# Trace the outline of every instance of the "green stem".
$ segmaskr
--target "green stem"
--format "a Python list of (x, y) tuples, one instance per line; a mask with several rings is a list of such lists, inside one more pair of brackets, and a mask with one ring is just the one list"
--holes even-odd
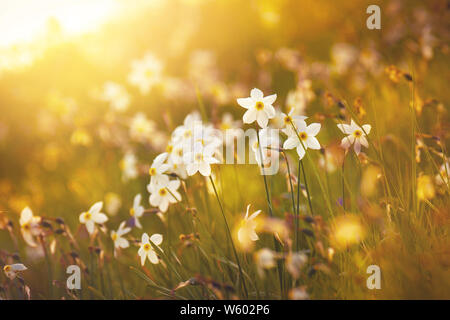
[(313, 211), (311, 199), (306, 176), (303, 163), (301, 159), (300, 162), (300, 164), (302, 171), (305, 183), (305, 186), (307, 194), (308, 201), (311, 214), (312, 215), (313, 215)]
[(246, 286), (245, 281), (240, 262), (235, 246), (233, 241), (231, 232), (225, 215), (223, 207), (218, 194), (216, 188), (215, 184), (211, 176), (209, 176), (211, 184), (212, 184), (215, 195), (219, 204), (220, 208), (226, 227), (227, 234), (230, 240), (235, 257), (238, 267), (240, 275), (240, 281), (244, 289), (245, 295), (248, 298), (248, 294)]

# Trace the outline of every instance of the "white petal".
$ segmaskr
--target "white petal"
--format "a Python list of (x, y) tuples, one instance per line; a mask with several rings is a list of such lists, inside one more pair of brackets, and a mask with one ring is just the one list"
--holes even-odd
[(251, 98), (255, 99), (253, 100), (258, 100), (258, 101), (263, 99), (263, 93), (260, 89), (256, 88), (255, 88), (251, 90), (250, 94)]
[(134, 199), (133, 204), (134, 209), (135, 207), (135, 211), (136, 209), (139, 205), (141, 202), (141, 198), (142, 198), (141, 194), (137, 194)]
[(367, 135), (370, 133), (371, 129), (371, 125), (367, 124), (366, 124), (362, 126), (363, 129)]
[(141, 252), (140, 256), (141, 258), (141, 265), (144, 266), (147, 256), (147, 253), (145, 252)]
[(341, 141), (341, 145), (344, 149), (348, 149), (353, 143), (355, 139), (353, 135), (348, 135), (350, 136), (344, 137)]
[(352, 133), (351, 128), (349, 125), (345, 124), (337, 124), (337, 127), (345, 134), (350, 134)]
[(102, 209), (103, 203), (104, 202), (101, 201), (97, 202), (93, 205), (92, 205), (88, 211), (92, 214), (98, 213)]
[(257, 114), (257, 110), (255, 108), (251, 108), (246, 111), (243, 117), (243, 122), (248, 124), (254, 122), (256, 119)]
[(274, 94), (263, 98), (263, 103), (266, 105), (272, 105), (275, 101), (277, 97), (277, 96), (278, 95)]
[(161, 245), (161, 244), (163, 240), (163, 236), (160, 234), (153, 234), (150, 238), (150, 239), (153, 243), (154, 244), (158, 246)]
[(253, 99), (249, 97), (250, 98), (241, 98), (237, 99), (237, 103), (242, 107), (248, 109), (254, 106), (255, 103)]
[(200, 173), (204, 176), (210, 176), (211, 174), (211, 168), (209, 164), (207, 163), (202, 163), (201, 165), (200, 163), (199, 169)]
[(321, 128), (321, 124), (319, 123), (312, 123), (307, 127), (306, 131), (308, 134), (308, 136), (316, 136), (319, 132)]
[(93, 233), (95, 228), (95, 224), (94, 221), (90, 220), (88, 220), (85, 225), (87, 230), (89, 234), (92, 234)]
[(299, 145), (296, 149), (297, 153), (299, 157), (299, 159), (303, 159), (304, 155), (305, 155), (305, 151), (302, 145)]
[(354, 145), (354, 149), (357, 155), (359, 155), (361, 149), (361, 145), (358, 138), (357, 140), (356, 138)]
[(257, 121), (260, 127), (263, 128), (267, 127), (268, 122), (268, 118), (267, 114), (263, 111), (259, 111), (258, 113), (257, 111)]
[(93, 215), (92, 216), (92, 220), (97, 223), (100, 224), (102, 224), (106, 222), (107, 220), (108, 222), (108, 217), (103, 213), (98, 213)]
[(316, 138), (311, 136), (308, 136), (306, 143), (307, 147), (312, 149), (319, 150), (321, 148), (320, 145), (320, 144)]
[(141, 243), (144, 244), (149, 243), (149, 237), (147, 233), (143, 233), (141, 239)]
[(166, 212), (169, 206), (169, 202), (168, 198), (164, 197), (166, 198), (162, 198), (160, 203), (159, 206), (159, 210), (162, 212)]
[(148, 259), (149, 259), (151, 263), (156, 264), (160, 263), (159, 262), (159, 260), (156, 253), (152, 250), (150, 250), (149, 252), (148, 250), (147, 256), (148, 254)]
[(33, 214), (30, 208), (29, 207), (25, 207), (22, 211), (21, 213), (20, 220), (20, 225), (26, 224), (27, 223), (32, 219), (33, 215)]
[(275, 117), (276, 113), (274, 107), (271, 105), (265, 105), (264, 110), (264, 111), (267, 115), (270, 120), (272, 118)]
[(362, 137), (358, 137), (360, 138), (358, 139), (361, 144), (362, 145), (367, 148), (369, 147), (368, 142), (365, 136), (360, 136)]
[(291, 136), (285, 141), (283, 145), (283, 149), (291, 149), (297, 147), (299, 144), (300, 143), (298, 137)]

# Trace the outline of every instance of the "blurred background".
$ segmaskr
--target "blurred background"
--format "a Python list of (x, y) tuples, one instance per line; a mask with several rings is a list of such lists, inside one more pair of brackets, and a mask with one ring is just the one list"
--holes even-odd
[[(399, 138), (410, 144), (409, 112), (411, 92), (403, 73), (416, 79), (415, 100), (421, 128), (448, 143), (449, 23), (449, 2), (442, 0), (419, 1), (393, 0), (389, 1), (267, 0), (39, 0), (0, 0), (0, 211), (15, 220), (26, 205), (40, 216), (65, 218), (67, 223), (77, 226), (79, 213), (101, 199), (113, 221), (115, 216), (126, 216), (135, 194), (141, 192), (147, 208), (148, 166), (156, 154), (164, 151), (171, 132), (191, 111), (198, 110), (217, 127), (224, 123), (223, 115), (228, 112), (236, 119), (241, 119), (242, 111), (235, 98), (248, 96), (250, 88), (259, 87), (266, 93), (278, 93), (276, 107), (285, 111), (295, 105), (299, 113), (315, 116), (315, 120), (328, 121), (325, 114), (339, 114), (338, 108), (326, 105), (330, 99), (345, 100), (352, 106), (359, 97), (370, 115), (377, 113), (381, 120), (376, 129), (386, 140)], [(381, 30), (368, 30), (366, 9), (372, 3), (381, 7)], [(330, 147), (339, 143), (340, 137), (334, 132), (323, 132), (321, 143)], [(14, 251), (13, 243), (6, 232), (0, 231), (0, 248)], [(395, 166), (402, 166), (394, 160), (401, 147), (392, 147), (387, 153)], [(136, 70), (145, 59), (148, 67), (143, 81)], [(398, 67), (401, 79), (384, 70), (391, 65)], [(261, 207), (265, 205), (255, 190), (254, 202)], [(398, 176), (399, 184), (406, 177)]]

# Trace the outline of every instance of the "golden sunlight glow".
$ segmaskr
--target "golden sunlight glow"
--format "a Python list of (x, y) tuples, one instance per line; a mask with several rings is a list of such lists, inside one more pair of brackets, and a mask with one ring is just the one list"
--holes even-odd
[(0, 0), (0, 30), (3, 31), (0, 37), (0, 46), (4, 46), (24, 42), (28, 42), (40, 34), (44, 32), (47, 23), (52, 19), (56, 19), (63, 32), (68, 35), (76, 35), (96, 29), (114, 13), (118, 11), (120, 4), (117, 0), (13, 0)]

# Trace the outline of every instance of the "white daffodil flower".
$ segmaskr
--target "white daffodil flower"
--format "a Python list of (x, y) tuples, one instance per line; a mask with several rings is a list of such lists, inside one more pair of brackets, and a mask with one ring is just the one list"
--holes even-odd
[(121, 236), (125, 235), (130, 232), (132, 228), (126, 227), (125, 226), (125, 221), (123, 221), (119, 226), (118, 230), (116, 231), (111, 231), (111, 237), (114, 243), (115, 250), (120, 248), (124, 249), (129, 247), (129, 241)]
[(108, 218), (105, 214), (100, 212), (103, 206), (103, 202), (101, 201), (100, 201), (91, 206), (89, 210), (80, 214), (79, 219), (80, 223), (85, 224), (87, 230), (89, 234), (93, 233), (95, 229), (95, 224), (101, 224), (105, 223), (108, 219)]
[(19, 263), (17, 264), (5, 265), (3, 268), (3, 270), (5, 274), (8, 278), (12, 280), (16, 278), (17, 274), (22, 271), (24, 271), (28, 269), (25, 265)]
[(255, 231), (256, 227), (257, 226), (255, 221), (254, 220), (261, 212), (261, 210), (258, 210), (249, 216), (249, 210), (251, 205), (250, 204), (247, 206), (247, 210), (244, 218), (241, 223), (241, 227), (239, 228), (237, 236), (238, 236), (238, 240), (244, 245), (248, 245), (251, 241), (255, 241), (259, 240), (259, 238)]
[(139, 142), (145, 142), (149, 141), (156, 132), (156, 127), (155, 123), (151, 120), (147, 118), (145, 114), (141, 112), (135, 114), (135, 116), (131, 119), (130, 124), (129, 134), (132, 139)]
[(193, 150), (188, 152), (184, 154), (183, 158), (186, 165), (187, 175), (191, 176), (199, 172), (204, 176), (211, 176), (211, 164), (216, 164), (220, 162), (213, 156), (216, 151), (216, 146), (212, 145), (208, 145), (205, 147), (200, 143), (196, 143), (193, 148)]
[(136, 60), (132, 62), (132, 70), (128, 78), (129, 83), (139, 88), (140, 92), (144, 95), (148, 93), (152, 87), (156, 85), (161, 82), (162, 78), (162, 72), (163, 66), (161, 62), (151, 53), (147, 53), (142, 60)]
[(368, 140), (367, 142), (366, 136), (371, 132), (371, 126), (368, 124), (363, 125), (361, 129), (352, 119), (350, 125), (344, 124), (338, 124), (337, 126), (342, 132), (349, 136), (342, 138), (341, 145), (344, 149), (348, 149), (354, 143), (354, 151), (358, 156), (361, 150), (361, 145), (367, 148), (369, 147)]
[(32, 247), (36, 247), (37, 245), (34, 238), (35, 236), (39, 235), (41, 230), (40, 226), (41, 218), (42, 217), (34, 216), (32, 210), (28, 207), (26, 207), (22, 210), (19, 222), (21, 230), (22, 235), (25, 241), (28, 245)]
[(155, 158), (149, 170), (150, 179), (150, 184), (159, 184), (164, 181), (167, 180), (168, 176), (164, 173), (170, 169), (170, 165), (164, 162), (166, 161), (168, 157), (168, 153), (162, 153)]
[(100, 96), (100, 99), (109, 103), (112, 109), (119, 111), (123, 111), (127, 110), (130, 103), (131, 97), (124, 87), (119, 84), (114, 82), (108, 81), (103, 86), (103, 90)]
[(177, 190), (180, 185), (180, 180), (171, 180), (167, 179), (163, 180), (156, 184), (148, 184), (147, 188), (150, 194), (149, 201), (152, 206), (158, 207), (161, 212), (166, 212), (169, 206), (169, 204), (174, 203), (181, 201), (181, 195)]
[(143, 227), (142, 226), (139, 220), (143, 215), (145, 210), (143, 206), (141, 204), (141, 198), (142, 198), (141, 194), (137, 194), (134, 199), (132, 208), (130, 208), (130, 216), (134, 219), (134, 223), (136, 226), (137, 227), (141, 229)]
[(292, 149), (295, 147), (300, 160), (305, 156), (306, 151), (308, 148), (317, 150), (321, 148), (319, 142), (315, 136), (319, 133), (321, 126), (319, 123), (314, 123), (307, 125), (305, 121), (300, 119), (294, 119), (292, 123), (294, 124), (295, 130), (292, 126), (282, 130), (283, 132), (289, 136), (283, 145), (283, 149)]
[(243, 122), (248, 124), (252, 123), (256, 120), (260, 127), (263, 128), (267, 127), (268, 120), (275, 117), (275, 110), (272, 105), (275, 101), (278, 95), (274, 94), (266, 97), (265, 98), (262, 91), (256, 88), (253, 88), (250, 93), (250, 97), (246, 98), (238, 98), (237, 103), (243, 108), (247, 109), (243, 117)]
[(162, 242), (164, 237), (160, 234), (153, 234), (150, 238), (146, 232), (142, 236), (140, 247), (138, 251), (138, 255), (140, 256), (141, 260), (141, 265), (144, 266), (147, 257), (149, 261), (154, 264), (158, 264), (159, 263), (159, 259), (156, 252), (155, 251), (150, 242), (150, 241), (162, 251), (162, 249), (158, 247)]

